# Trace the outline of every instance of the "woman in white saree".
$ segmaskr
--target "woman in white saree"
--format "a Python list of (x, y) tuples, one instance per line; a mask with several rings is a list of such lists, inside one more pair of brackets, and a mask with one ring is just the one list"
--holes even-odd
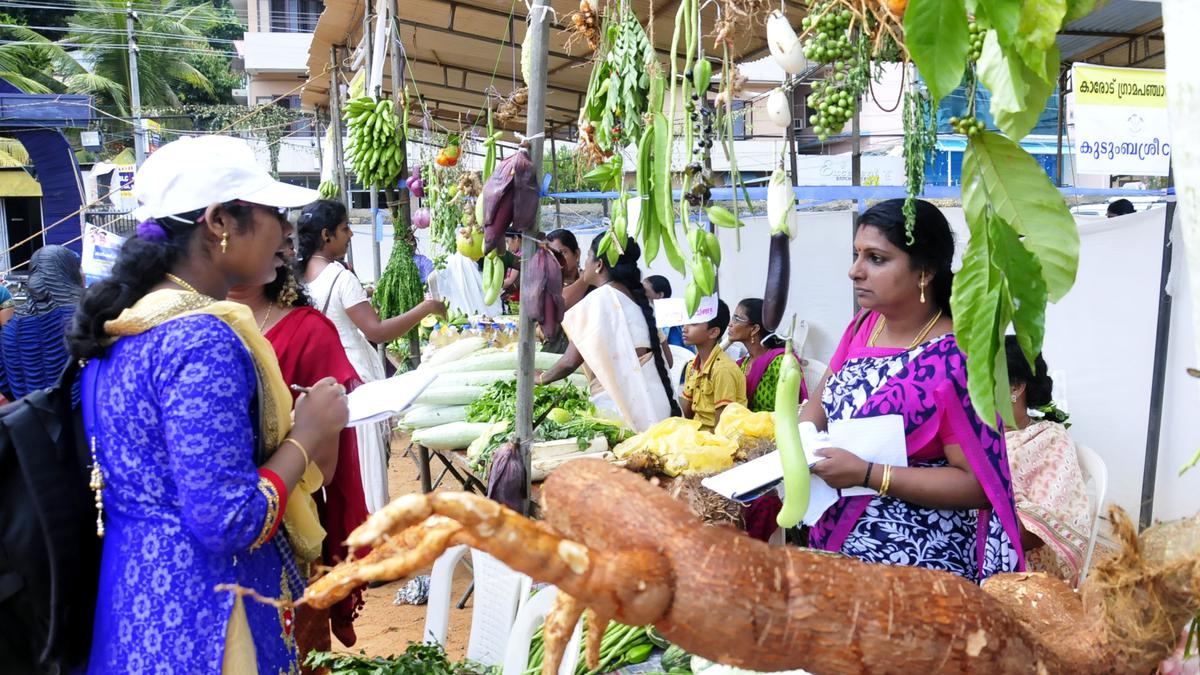
[(637, 265), (641, 252), (636, 242), (630, 237), (615, 266), (596, 255), (599, 236), (593, 242), (582, 276), (593, 289), (566, 314), (562, 325), (571, 341), (566, 352), (555, 365), (538, 375), (536, 383), (545, 384), (562, 379), (583, 365), (590, 371), (593, 403), (599, 408), (615, 411), (634, 431), (641, 432), (669, 416), (680, 414), (678, 404), (670, 394), (672, 389), (652, 310), (641, 282), (641, 272)]

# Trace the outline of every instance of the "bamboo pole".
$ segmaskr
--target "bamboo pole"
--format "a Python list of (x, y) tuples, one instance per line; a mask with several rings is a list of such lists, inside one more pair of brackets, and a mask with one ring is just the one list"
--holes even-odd
[[(529, 13), (530, 21), (525, 38), (525, 48), (531, 50), (531, 76), (533, 81), (528, 83), (529, 91), (527, 106), (527, 132), (529, 151), (539, 186), (542, 168), (546, 94), (548, 73), (548, 38), (549, 0), (534, 0)], [(522, 297), (519, 313), (519, 327), (516, 432), (525, 473), (525, 512), (529, 514), (531, 506), (531, 449), (533, 437), (533, 391), (535, 340), (535, 327), (530, 317), (529, 308)], [(524, 279), (535, 250), (535, 243), (527, 237), (522, 239), (521, 278)]]

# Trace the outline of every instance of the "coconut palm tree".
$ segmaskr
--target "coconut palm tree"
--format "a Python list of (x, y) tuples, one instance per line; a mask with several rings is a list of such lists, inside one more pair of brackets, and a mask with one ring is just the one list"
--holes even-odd
[[(212, 83), (188, 61), (191, 55), (213, 51), (205, 37), (205, 32), (222, 22), (209, 3), (189, 6), (177, 0), (158, 0), (151, 9), (140, 9), (135, 31), (139, 48), (138, 65), (141, 105), (151, 107), (172, 107), (181, 104), (175, 89), (184, 82), (211, 94)], [(99, 103), (112, 105), (120, 114), (128, 113), (129, 103), (126, 93), (130, 88), (126, 31), (125, 0), (79, 0), (77, 7), (79, 11), (68, 19), (68, 33), (60, 46), (76, 50), (74, 59), (81, 67), (63, 77), (62, 81), (70, 91), (91, 94), (99, 99)]]
[(126, 90), (121, 84), (91, 73), (63, 47), (34, 30), (22, 26), (8, 25), (0, 29), (0, 76), (25, 92), (41, 94), (58, 93), (83, 93), (99, 96), (108, 100), (124, 100)]

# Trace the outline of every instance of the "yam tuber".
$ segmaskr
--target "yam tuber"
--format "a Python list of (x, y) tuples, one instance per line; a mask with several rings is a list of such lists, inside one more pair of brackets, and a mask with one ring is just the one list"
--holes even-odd
[[(537, 580), (554, 583), (573, 599), (550, 619), (573, 625), (582, 607), (629, 625), (653, 624), (674, 644), (713, 661), (763, 672), (803, 668), (814, 673), (914, 672), (925, 673), (1147, 673), (1174, 648), (1174, 638), (1200, 605), (1200, 516), (1175, 526), (1168, 536), (1147, 531), (1142, 542), (1168, 541), (1172, 544), (1141, 547), (1130, 526), (1124, 529), (1126, 554), (1095, 566), (1082, 590), (1083, 602), (1068, 585), (1040, 574), (996, 574), (981, 588), (956, 575), (922, 568), (876, 565), (794, 548), (769, 546), (728, 527), (702, 526), (683, 504), (634, 474), (599, 460), (581, 459), (563, 464), (543, 484), (542, 503), (546, 523), (535, 523), (479, 496), (451, 493), (408, 496), (372, 516), (350, 539), (353, 545), (371, 544), (386, 552), (393, 536), (412, 541), (427, 514), (455, 519), (463, 530), (432, 529), (447, 541), (465, 541)], [(349, 586), (316, 582), (303, 601), (324, 607), (350, 591)], [(343, 563), (330, 574), (353, 577), (346, 569), (368, 564), (365, 560)], [(406, 571), (395, 565), (389, 572), (411, 574), (421, 569), (408, 564)]]

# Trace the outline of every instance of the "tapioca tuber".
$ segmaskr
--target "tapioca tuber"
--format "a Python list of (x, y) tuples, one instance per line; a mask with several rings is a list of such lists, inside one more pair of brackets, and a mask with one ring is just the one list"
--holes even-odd
[[(877, 565), (790, 547), (769, 546), (731, 528), (702, 525), (683, 504), (635, 474), (602, 461), (581, 459), (563, 464), (543, 484), (542, 505), (547, 520), (538, 524), (479, 496), (447, 493), (405, 497), (377, 513), (350, 537), (354, 545), (371, 544), (382, 550), (393, 536), (412, 541), (425, 517), (449, 517), (463, 527), (451, 536), (442, 526), (432, 530), (445, 540), (467, 542), (537, 580), (554, 583), (575, 602), (559, 612), (572, 625), (583, 607), (630, 625), (654, 624), (671, 643), (719, 663), (763, 671), (803, 668), (814, 673), (916, 672), (925, 673), (1147, 673), (1174, 648), (1174, 639), (1200, 603), (1200, 516), (1184, 523), (1168, 539), (1185, 543), (1141, 553), (1129, 528), (1126, 555), (1096, 566), (1079, 596), (1064, 583), (1036, 573), (995, 575), (981, 588), (955, 575), (921, 568)], [(305, 600), (320, 605), (335, 602), (345, 585), (315, 583)], [(353, 561), (338, 567), (352, 568), (367, 561)], [(416, 573), (395, 567), (389, 573)]]

